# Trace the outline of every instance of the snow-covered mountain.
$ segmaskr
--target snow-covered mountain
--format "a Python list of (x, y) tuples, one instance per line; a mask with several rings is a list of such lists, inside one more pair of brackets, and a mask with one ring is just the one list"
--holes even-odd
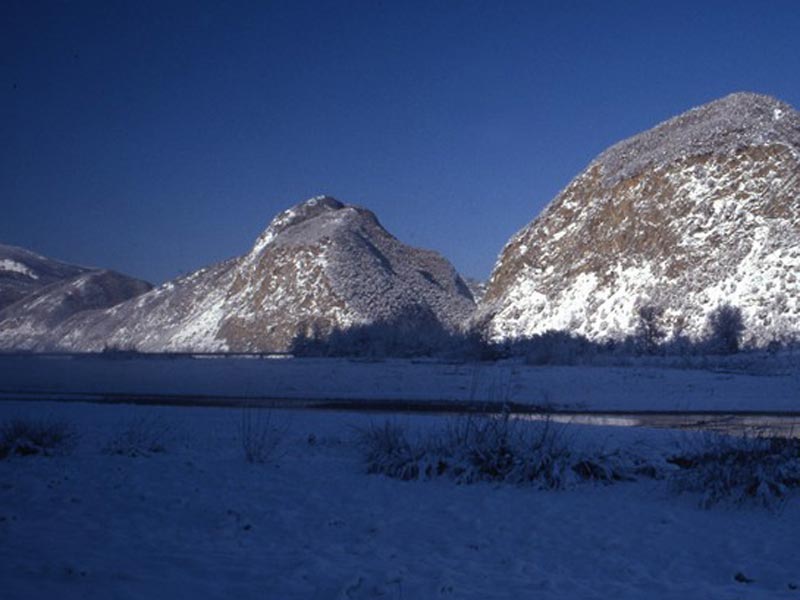
[(52, 260), (25, 249), (13, 246), (0, 244), (0, 309), (14, 303), (35, 291), (54, 283), (65, 280), (90, 270), (89, 269)]
[(217, 264), (156, 288), (150, 292), (106, 310), (83, 313), (64, 322), (45, 343), (56, 342), (65, 349), (94, 352), (107, 346), (144, 351), (286, 351), (299, 336), (309, 336), (415, 313), (434, 317), (447, 329), (457, 329), (474, 310), (474, 301), (466, 285), (451, 265), (437, 253), (406, 246), (387, 232), (370, 211), (323, 196), (303, 202), (276, 216), (248, 254)]
[(470, 291), (476, 303), (479, 304), (485, 294), (487, 282), (484, 280), (480, 280), (475, 278), (467, 277), (464, 280)]
[(54, 333), (64, 321), (85, 311), (107, 308), (148, 291), (153, 287), (148, 283), (106, 270), (83, 270), (80, 274), (44, 286), (0, 310), (0, 349), (50, 349), (58, 346)]
[(787, 104), (763, 95), (736, 93), (687, 112), (607, 149), (567, 186), (540, 215), (507, 243), (490, 279), (482, 311), (493, 339), (519, 338), (552, 329), (573, 331), (593, 339), (619, 338), (634, 331), (638, 307), (648, 305), (664, 308), (663, 325), (669, 334), (702, 335), (707, 314), (724, 302), (742, 309), (747, 338), (758, 346), (800, 331), (800, 114)]

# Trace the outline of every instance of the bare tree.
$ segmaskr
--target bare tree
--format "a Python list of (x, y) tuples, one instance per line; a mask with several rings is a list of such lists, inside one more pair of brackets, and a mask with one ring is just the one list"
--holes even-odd
[(710, 312), (707, 318), (708, 344), (710, 352), (722, 354), (732, 354), (739, 351), (741, 338), (744, 331), (744, 325), (741, 310), (737, 307), (727, 304), (723, 304)]
[(655, 354), (659, 347), (666, 337), (666, 333), (663, 326), (662, 320), (664, 312), (664, 307), (648, 304), (639, 307), (637, 311), (638, 319), (636, 331), (636, 336), (643, 351), (648, 354)]

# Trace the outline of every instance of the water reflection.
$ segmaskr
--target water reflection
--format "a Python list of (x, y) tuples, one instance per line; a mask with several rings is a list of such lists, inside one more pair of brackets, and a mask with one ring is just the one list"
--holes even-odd
[(663, 428), (671, 429), (702, 430), (737, 435), (772, 437), (800, 438), (800, 416), (792, 415), (752, 415), (730, 414), (690, 414), (660, 413), (656, 414), (592, 413), (535, 413), (514, 415), (515, 418), (526, 420), (549, 420), (556, 423), (604, 426)]

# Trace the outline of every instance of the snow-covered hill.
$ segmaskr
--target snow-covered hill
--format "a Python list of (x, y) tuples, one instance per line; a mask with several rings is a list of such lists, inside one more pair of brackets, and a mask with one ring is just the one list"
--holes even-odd
[(40, 349), (49, 349), (58, 347), (57, 331), (60, 324), (83, 311), (107, 308), (153, 289), (149, 283), (106, 270), (89, 270), (70, 278), (52, 283), (29, 294), (20, 300), (0, 310), (0, 348), (21, 350)]
[(8, 245), (0, 244), (0, 309), (14, 303), (35, 291), (54, 283), (76, 276), (89, 270), (83, 267), (68, 264), (49, 259), (25, 249)]
[(483, 309), (493, 339), (519, 338), (552, 329), (573, 331), (593, 339), (619, 338), (634, 331), (638, 307), (650, 304), (664, 309), (663, 326), (669, 335), (702, 336), (707, 314), (724, 302), (742, 309), (747, 339), (758, 345), (800, 333), (800, 114), (788, 105), (770, 97), (739, 92), (690, 111), (606, 150), (569, 184), (534, 221), (514, 236), (506, 245), (489, 282)]
[(248, 254), (210, 267), (164, 285), (144, 295), (106, 310), (77, 315), (60, 326), (54, 335), (64, 349), (94, 351), (108, 346), (146, 351), (287, 351), (298, 336), (324, 334), (330, 331), (416, 313), (426, 317), (433, 315), (445, 328), (456, 329), (471, 313), (475, 306), (470, 291), (451, 265), (436, 253), (407, 246), (385, 231), (372, 212), (322, 196), (303, 202), (277, 215)]

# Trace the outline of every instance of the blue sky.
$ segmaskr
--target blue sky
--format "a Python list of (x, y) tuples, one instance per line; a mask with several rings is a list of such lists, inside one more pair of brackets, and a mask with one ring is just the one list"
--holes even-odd
[(5, 0), (0, 9), (0, 240), (67, 261), (110, 268), (158, 282), (246, 251), (276, 213), (308, 197), (324, 193), (374, 210), (387, 229), (405, 242), (441, 251), (464, 274), (485, 279), (507, 238), (534, 218), (561, 188), (607, 146), (685, 110), (734, 91), (766, 92), (800, 108), (800, 5), (796, 2), (679, 1), (517, 2), (440, 1), (412, 2), (45, 2)]

